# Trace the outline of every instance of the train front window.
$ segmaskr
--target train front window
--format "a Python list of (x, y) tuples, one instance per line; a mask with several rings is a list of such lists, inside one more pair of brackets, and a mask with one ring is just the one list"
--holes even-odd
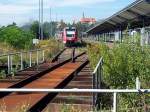
[(75, 32), (75, 29), (66, 29), (66, 31), (71, 31)]
[(75, 35), (75, 31), (69, 31), (71, 30), (67, 31), (67, 32), (66, 36), (69, 37), (73, 37)]

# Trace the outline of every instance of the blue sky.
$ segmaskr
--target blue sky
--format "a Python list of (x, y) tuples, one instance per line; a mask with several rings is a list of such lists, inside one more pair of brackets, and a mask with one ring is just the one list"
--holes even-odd
[[(135, 1), (136, 0), (44, 0), (44, 21), (49, 21), (50, 15), (50, 8), (51, 6), (52, 14), (52, 19), (55, 20), (57, 19), (58, 20), (62, 19), (67, 22), (71, 22), (74, 20), (78, 21), (82, 16), (83, 11), (84, 12), (86, 17), (93, 17), (97, 19), (97, 20), (106, 18), (110, 16), (116, 12), (120, 10), (129, 4)], [(0, 25), (6, 25), (12, 23), (13, 21), (20, 25), (30, 22), (34, 20), (38, 20), (38, 1), (40, 0), (0, 0)]]

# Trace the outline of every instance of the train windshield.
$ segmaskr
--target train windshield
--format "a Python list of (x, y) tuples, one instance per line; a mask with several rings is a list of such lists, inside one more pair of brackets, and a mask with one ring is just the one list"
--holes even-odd
[(69, 37), (73, 37), (75, 34), (75, 29), (68, 29), (66, 30), (67, 32), (66, 36)]

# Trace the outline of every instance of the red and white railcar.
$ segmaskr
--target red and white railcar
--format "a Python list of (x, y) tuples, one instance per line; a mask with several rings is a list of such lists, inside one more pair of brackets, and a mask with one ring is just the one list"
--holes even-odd
[(78, 36), (77, 29), (74, 27), (68, 27), (64, 28), (64, 29), (62, 33), (62, 37), (64, 45), (65, 44), (72, 43), (76, 43), (78, 40)]

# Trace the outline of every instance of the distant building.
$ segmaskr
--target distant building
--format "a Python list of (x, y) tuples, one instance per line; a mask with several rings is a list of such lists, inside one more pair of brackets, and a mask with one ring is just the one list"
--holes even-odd
[(85, 17), (84, 13), (83, 12), (83, 16), (80, 20), (81, 23), (87, 23), (92, 24), (96, 22), (96, 19), (94, 18), (89, 18)]

